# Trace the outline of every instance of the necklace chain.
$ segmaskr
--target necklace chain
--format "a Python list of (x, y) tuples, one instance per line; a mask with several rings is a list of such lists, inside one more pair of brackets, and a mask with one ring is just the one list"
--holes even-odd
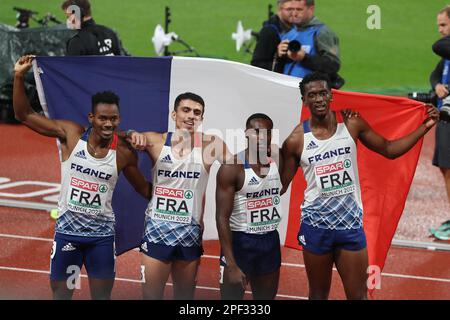
[(91, 149), (94, 153), (94, 156), (97, 156), (96, 148), (95, 150), (93, 147), (89, 142), (88, 140), (88, 144)]
[[(89, 141), (90, 135), (87, 140), (87, 143), (88, 145), (94, 153), (94, 156), (97, 156), (97, 152), (95, 148), (89, 143)], [(107, 147), (109, 148), (110, 144), (111, 146), (112, 140), (112, 138), (109, 142)]]

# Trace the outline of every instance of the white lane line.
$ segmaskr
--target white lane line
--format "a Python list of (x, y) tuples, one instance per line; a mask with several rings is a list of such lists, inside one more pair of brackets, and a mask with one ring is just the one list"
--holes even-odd
[[(12, 267), (0, 266), (0, 270), (5, 270), (9, 271), (22, 272), (34, 273), (45, 274), (50, 274), (50, 272), (45, 270), (40, 270), (20, 268)], [(287, 295), (278, 294), (277, 297), (303, 300), (307, 300), (307, 297)], [(140, 280), (125, 278), (121, 278), (117, 277), (116, 276), (115, 281), (129, 282), (134, 283), (142, 283), (142, 281)], [(197, 289), (213, 291), (220, 291), (220, 289), (215, 287), (200, 286), (196, 286)], [(79, 275), (83, 278), (87, 278), (87, 275), (83, 274)], [(173, 284), (169, 282), (166, 284), (173, 287)], [(246, 291), (244, 292), (251, 295), (251, 291)]]
[(386, 273), (382, 273), (382, 276), (390, 277), (401, 278), (413, 279), (430, 281), (445, 282), (450, 283), (450, 279), (436, 278), (426, 277), (420, 276), (406, 275), (398, 274)]
[(0, 234), (0, 238), (11, 238), (16, 239), (31, 240), (38, 241), (53, 242), (53, 239), (36, 237), (25, 236), (6, 234)]
[(22, 193), (14, 193), (0, 192), (0, 197), (24, 198), (29, 198), (43, 195), (56, 193), (60, 192), (61, 188), (60, 184), (56, 183), (52, 183), (40, 181), (17, 181), (15, 182), (6, 183), (0, 185), (0, 190), (14, 188), (22, 186), (41, 186), (46, 188), (40, 190)]
[(25, 272), (34, 273), (47, 274), (51, 273), (49, 271), (39, 270), (30, 269), (22, 268), (8, 267), (4, 266), (0, 266), (0, 270), (14, 271)]
[[(412, 279), (419, 280), (431, 281), (440, 282), (450, 283), (450, 279), (418, 276), (390, 273), (384, 273), (383, 271), (382, 276), (398, 278)], [(0, 234), (0, 238), (12, 238), (28, 240), (44, 241), (49, 242), (53, 242), (53, 239), (45, 238), (22, 236), (7, 234)], [(288, 263), (282, 262), (282, 266), (288, 267), (301, 268), (305, 268), (305, 264), (298, 264)], [(208, 255), (203, 255), (202, 258), (213, 259), (218, 260), (220, 256)], [(337, 269), (333, 267), (333, 271), (337, 271)]]
[(10, 200), (4, 199), (0, 199), (0, 206), (13, 207), (28, 209), (49, 211), (57, 207), (57, 204), (49, 204), (37, 202), (27, 201)]

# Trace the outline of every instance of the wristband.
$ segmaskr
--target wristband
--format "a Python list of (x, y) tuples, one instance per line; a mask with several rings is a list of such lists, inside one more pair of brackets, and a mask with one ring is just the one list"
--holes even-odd
[(128, 138), (130, 137), (133, 132), (137, 132), (135, 130), (131, 129), (130, 129), (126, 131), (126, 133), (125, 137)]

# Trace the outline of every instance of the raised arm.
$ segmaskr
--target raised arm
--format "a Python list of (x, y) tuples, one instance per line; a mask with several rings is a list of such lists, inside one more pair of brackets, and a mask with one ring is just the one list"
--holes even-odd
[(399, 139), (393, 140), (388, 140), (376, 133), (364, 119), (360, 117), (355, 117), (347, 120), (348, 126), (351, 132), (356, 129), (357, 136), (365, 146), (373, 151), (378, 153), (389, 159), (394, 159), (402, 155), (411, 149), (437, 122), (439, 118), (439, 114), (437, 109), (431, 105), (427, 105), (427, 119), (415, 130), (411, 133)]
[(28, 55), (20, 58), (15, 65), (14, 70), (13, 104), (16, 119), (33, 130), (42, 135), (59, 138), (62, 141), (66, 141), (68, 132), (74, 131), (78, 134), (83, 132), (84, 128), (81, 126), (73, 122), (65, 120), (53, 120), (37, 113), (32, 109), (25, 92), (24, 79), (25, 74), (31, 69), (34, 56)]
[(244, 289), (247, 281), (244, 274), (237, 265), (234, 256), (232, 246), (232, 234), (230, 226), (230, 219), (233, 209), (234, 201), (234, 197), (237, 187), (237, 178), (239, 174), (240, 167), (237, 165), (222, 165), (217, 173), (216, 184), (216, 224), (218, 232), (221, 248), (226, 260), (226, 267), (224, 271), (227, 275), (227, 278), (231, 284), (241, 284)]
[(284, 194), (297, 171), (299, 164), (303, 147), (304, 133), (302, 125), (298, 125), (284, 142), (281, 151), (282, 166), (281, 175), (281, 180), (283, 187), (280, 194)]

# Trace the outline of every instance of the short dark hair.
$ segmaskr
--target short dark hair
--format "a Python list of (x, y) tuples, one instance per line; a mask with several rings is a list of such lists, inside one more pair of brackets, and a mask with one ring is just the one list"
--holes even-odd
[(311, 6), (315, 5), (315, 0), (277, 0), (278, 7), (279, 6), (280, 6), (285, 3), (287, 2), (294, 1), (305, 1), (306, 6), (310, 7)]
[(203, 110), (202, 111), (202, 115), (204, 114), (205, 108), (205, 103), (202, 97), (194, 93), (190, 92), (186, 92), (177, 96), (174, 103), (174, 111), (177, 111), (179, 105), (182, 100), (191, 100), (198, 103), (202, 106)]
[(81, 12), (81, 16), (83, 17), (87, 16), (91, 16), (91, 6), (89, 0), (66, 0), (62, 3), (61, 8), (65, 11), (69, 6), (74, 5), (75, 5), (79, 7)]
[(246, 128), (249, 128), (250, 124), (251, 121), (255, 119), (262, 119), (266, 120), (270, 122), (273, 129), (273, 122), (271, 118), (267, 115), (262, 113), (255, 113), (248, 117), (248, 118), (246, 122)]
[(119, 106), (120, 99), (118, 95), (111, 91), (102, 91), (104, 92), (99, 92), (93, 95), (92, 98), (92, 102), (91, 111), (94, 115), (95, 114), (97, 105), (100, 103), (115, 104), (120, 111)]
[(305, 76), (300, 83), (299, 86), (301, 93), (302, 96), (306, 95), (305, 94), (305, 87), (308, 83), (316, 81), (325, 81), (327, 84), (328, 89), (331, 90), (331, 85), (329, 76), (327, 74), (319, 72), (314, 72)]

